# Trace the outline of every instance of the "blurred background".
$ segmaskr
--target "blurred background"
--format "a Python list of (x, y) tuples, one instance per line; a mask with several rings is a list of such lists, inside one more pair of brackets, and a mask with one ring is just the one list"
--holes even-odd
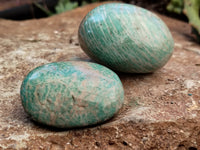
[[(28, 19), (37, 18), (47, 17), (52, 15), (61, 13), (65, 11), (68, 11), (77, 7), (83, 6), (90, 3), (99, 2), (104, 0), (0, 0), (0, 18), (3, 18), (15, 20), (24, 20)], [(173, 17), (183, 20), (187, 20), (185, 16), (180, 13), (180, 14), (175, 13), (166, 9), (168, 4), (169, 4), (170, 0), (124, 0), (123, 2), (132, 4), (140, 6), (148, 9), (154, 11)]]
[[(20, 20), (35, 19), (47, 17), (68, 11), (76, 8), (79, 7), (96, 2), (101, 2), (104, 0), (0, 0), (0, 18), (15, 20)], [(191, 33), (196, 36), (196, 41), (200, 43), (200, 19), (199, 15), (200, 9), (200, 0), (161, 0), (123, 0), (124, 3), (127, 3), (136, 5), (147, 9), (151, 11), (160, 13), (164, 15), (178, 19), (187, 22), (191, 25)], [(114, 0), (117, 1), (119, 0)]]

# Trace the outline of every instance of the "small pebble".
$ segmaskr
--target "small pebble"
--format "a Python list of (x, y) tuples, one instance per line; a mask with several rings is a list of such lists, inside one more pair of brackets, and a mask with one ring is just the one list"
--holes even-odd
[(95, 8), (87, 14), (80, 25), (79, 30), (79, 39), (80, 45), (86, 54), (96, 61), (114, 70), (123, 72), (134, 73), (146, 73), (153, 72), (162, 67), (167, 63), (173, 53), (174, 43), (172, 36), (169, 30), (165, 24), (158, 16), (147, 10), (133, 5), (128, 4), (114, 3), (105, 4)]
[(31, 116), (33, 120), (48, 125), (60, 128), (67, 128), (82, 127), (95, 124), (100, 123), (110, 118), (117, 113), (122, 106), (124, 98), (124, 93), (123, 89), (122, 84), (118, 76), (112, 71), (104, 66), (93, 63), (77, 61), (71, 61), (67, 62), (59, 62), (47, 64), (36, 68), (29, 73), (25, 78), (21, 86), (21, 90), (20, 92), (21, 96), (22, 104), (26, 112)]

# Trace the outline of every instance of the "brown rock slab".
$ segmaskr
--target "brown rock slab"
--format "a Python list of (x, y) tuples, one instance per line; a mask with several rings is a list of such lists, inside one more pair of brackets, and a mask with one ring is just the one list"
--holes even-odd
[(97, 126), (88, 128), (65, 131), (42, 126), (35, 123), (27, 116), (22, 107), (19, 93), (22, 80), (29, 71), (38, 66), (47, 63), (52, 62), (72, 60), (86, 60), (92, 61), (84, 54), (79, 45), (77, 35), (79, 24), (88, 11), (100, 4), (94, 4), (45, 19), (24, 21), (18, 22), (6, 20), (0, 20), (0, 120), (0, 149), (48, 149), (52, 150), (57, 149), (61, 150), (80, 149), (106, 149), (110, 150), (117, 149), (173, 149), (182, 150), (186, 149), (195, 150), (200, 149), (200, 46), (196, 44), (193, 38), (190, 34), (190, 25), (164, 16), (160, 16), (168, 26), (172, 34), (175, 41), (175, 49), (172, 57), (168, 63), (163, 68), (152, 74), (126, 74), (118, 73), (121, 79), (125, 90), (125, 102), (123, 107), (116, 116), (104, 124)]

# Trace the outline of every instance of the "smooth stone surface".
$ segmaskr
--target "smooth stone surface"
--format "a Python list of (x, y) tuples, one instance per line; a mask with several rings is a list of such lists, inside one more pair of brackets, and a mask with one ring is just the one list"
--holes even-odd
[(107, 66), (115, 70), (123, 72), (136, 73), (146, 73), (153, 72), (165, 65), (171, 56), (173, 51), (174, 44), (173, 39), (170, 32), (164, 22), (154, 14), (149, 11), (139, 7), (133, 5), (116, 3), (109, 4), (105, 4), (98, 7), (89, 12), (83, 20), (79, 28), (79, 41), (82, 48), (86, 54), (98, 62)]
[(48, 64), (38, 67), (30, 72), (25, 78), (22, 84), (21, 89), (21, 98), (23, 106), (26, 112), (36, 121), (44, 124), (53, 126), (61, 128), (67, 128), (80, 127), (84, 126), (91, 125), (102, 122), (112, 117), (121, 107), (123, 103), (124, 95), (122, 84), (120, 80), (116, 74), (112, 71), (104, 66), (93, 63), (76, 61), (72, 61), (70, 62), (60, 62)]

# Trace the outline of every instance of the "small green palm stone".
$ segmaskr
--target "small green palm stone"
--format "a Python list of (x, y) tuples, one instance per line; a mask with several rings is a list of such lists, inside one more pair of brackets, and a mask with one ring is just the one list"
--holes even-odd
[(79, 41), (82, 48), (86, 54), (98, 62), (114, 70), (123, 72), (136, 73), (146, 73), (153, 72), (165, 65), (171, 56), (173, 51), (174, 42), (170, 32), (164, 22), (158, 17), (154, 14), (149, 11), (139, 7), (133, 5), (116, 3), (112, 3), (110, 4), (105, 4), (98, 7), (89, 12), (83, 20), (79, 28)]
[(114, 72), (104, 66), (93, 63), (76, 61), (71, 61), (69, 62), (60, 62), (47, 64), (36, 68), (29, 73), (25, 78), (22, 84), (21, 89), (21, 98), (23, 106), (25, 110), (35, 121), (48, 125), (61, 128), (68, 128), (81, 127), (85, 126), (92, 125), (102, 122), (112, 117), (121, 107), (123, 103), (124, 95), (123, 87), (119, 78)]

